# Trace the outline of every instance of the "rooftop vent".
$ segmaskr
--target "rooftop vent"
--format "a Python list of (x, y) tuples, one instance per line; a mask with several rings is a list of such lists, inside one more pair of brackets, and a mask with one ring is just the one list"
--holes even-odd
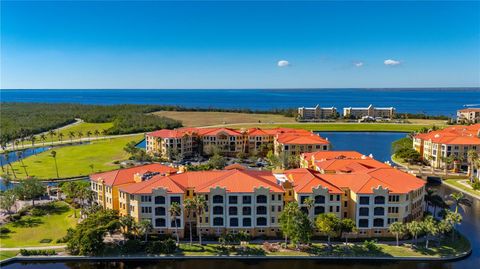
[(146, 172), (141, 176), (143, 182), (144, 181), (151, 179), (154, 176), (160, 174), (160, 172), (148, 172), (150, 171)]

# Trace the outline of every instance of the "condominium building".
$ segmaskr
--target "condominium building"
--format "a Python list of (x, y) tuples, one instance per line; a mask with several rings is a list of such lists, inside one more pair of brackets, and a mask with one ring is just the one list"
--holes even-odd
[(457, 123), (470, 124), (476, 123), (480, 123), (480, 108), (469, 108), (465, 109), (462, 109), (457, 111)]
[[(444, 168), (446, 164), (445, 162), (446, 158), (453, 155), (455, 159), (453, 165), (453, 170), (466, 170), (468, 167), (468, 158), (467, 154), (469, 150), (475, 150), (480, 154), (480, 124), (477, 124), (468, 126), (461, 125), (453, 126), (440, 130), (417, 134), (413, 138), (413, 148), (420, 153), (424, 161), (428, 162), (433, 168)], [(447, 168), (452, 168), (451, 166)]]
[(215, 149), (226, 156), (234, 156), (240, 152), (247, 153), (269, 150), (269, 146), (277, 155), (284, 151), (288, 154), (298, 154), (302, 152), (317, 150), (328, 150), (330, 146), (329, 142), (312, 132), (301, 129), (282, 128), (268, 129), (253, 128), (245, 130), (238, 130), (226, 128), (183, 128), (174, 130), (161, 130), (152, 132), (146, 134), (146, 151), (151, 154), (156, 154), (168, 159), (176, 158), (176, 159), (198, 155), (211, 155)]
[(335, 107), (329, 107), (325, 108), (321, 107), (318, 104), (314, 107), (299, 107), (298, 110), (298, 118), (302, 120), (312, 120), (327, 119), (331, 119), (336, 117), (337, 115), (337, 111)]
[(95, 194), (94, 200), (95, 200), (97, 204), (101, 205), (105, 208), (110, 209), (119, 210), (120, 206), (119, 201), (119, 195), (118, 188), (147, 180), (154, 176), (161, 175), (168, 175), (178, 172), (175, 168), (155, 163), (156, 164), (150, 164), (127, 168), (110, 171), (107, 172), (97, 173), (90, 175), (91, 187)]
[(360, 118), (365, 117), (380, 118), (384, 118), (391, 119), (395, 117), (395, 111), (396, 111), (394, 107), (382, 108), (374, 107), (371, 104), (367, 107), (347, 107), (343, 109), (343, 114), (344, 118)]
[[(388, 234), (388, 224), (397, 221), (405, 222), (421, 217), (423, 211), (424, 181), (391, 167), (384, 167), (345, 172), (341, 169), (337, 172), (328, 174), (311, 169), (312, 164), (308, 162), (307, 167), (277, 172), (247, 170), (240, 167), (233, 167), (229, 170), (197, 171), (165, 175), (155, 175), (142, 181), (119, 187), (118, 201), (120, 214), (132, 216), (136, 221), (147, 220), (152, 222), (153, 232), (161, 234), (174, 234), (177, 226), (180, 237), (187, 237), (191, 224), (194, 235), (201, 233), (205, 235), (220, 235), (227, 231), (235, 232), (244, 231), (253, 236), (281, 236), (279, 217), (286, 203), (295, 201), (312, 220), (320, 213), (332, 213), (341, 218), (353, 218), (361, 232), (357, 236), (384, 236)], [(183, 206), (186, 198), (191, 198), (202, 195), (207, 202), (202, 216), (188, 218), (184, 207), (179, 217), (174, 221), (168, 212), (172, 203), (176, 202)], [(308, 209), (304, 201), (309, 197), (314, 200), (314, 208)], [(92, 178), (92, 189), (98, 193), (97, 181)], [(327, 150), (325, 154), (333, 154)]]

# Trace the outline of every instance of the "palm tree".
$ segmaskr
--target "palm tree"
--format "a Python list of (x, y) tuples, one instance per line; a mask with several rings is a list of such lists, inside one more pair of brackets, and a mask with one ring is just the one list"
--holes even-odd
[(306, 207), (308, 211), (308, 216), (310, 216), (311, 210), (314, 206), (315, 202), (313, 198), (309, 197), (307, 197), (304, 201), (303, 203)]
[(94, 171), (94, 164), (90, 164), (89, 167), (91, 168), (92, 174)]
[(28, 173), (25, 165), (23, 161), (23, 151), (18, 150), (17, 152), (16, 150), (16, 154), (17, 158), (21, 163), (27, 177), (28, 177)]
[(445, 218), (445, 219), (451, 226), (453, 228), (452, 233), (452, 241), (454, 241), (455, 237), (455, 233), (456, 225), (461, 223), (462, 221), (462, 217), (459, 213), (455, 212), (447, 211)]
[(51, 130), (48, 132), (51, 139), (51, 142), (53, 146), (53, 137), (56, 136), (57, 132), (56, 134), (55, 130)]
[(82, 131), (78, 131), (77, 133), (77, 137), (81, 140), (83, 136), (83, 132)]
[(198, 195), (194, 197), (193, 200), (195, 207), (196, 214), (197, 220), (197, 231), (199, 238), (199, 244), (202, 245), (202, 234), (200, 231), (200, 218), (203, 214), (206, 206), (206, 201), (204, 196), (198, 196)]
[(97, 138), (97, 140), (100, 134), (99, 130), (95, 129), (93, 133)]
[(433, 209), (433, 216), (436, 217), (436, 211), (437, 207), (442, 208), (446, 208), (447, 206), (447, 205), (441, 196), (437, 194), (435, 194), (431, 197), (431, 201), (430, 201), (434, 208)]
[(479, 156), (476, 150), (470, 149), (472, 150), (468, 150), (467, 155), (468, 169), (468, 173), (470, 180), (471, 183), (474, 183), (475, 178), (474, 171), (475, 167), (478, 162), (479, 158)]
[(192, 217), (196, 207), (195, 202), (193, 199), (189, 198), (187, 199), (186, 199), (184, 204), (187, 220), (188, 218), (189, 224), (190, 245), (191, 244), (193, 243), (192, 234)]
[(60, 141), (61, 144), (63, 141), (64, 133), (60, 132), (58, 135), (58, 137)]
[(444, 163), (444, 167), (445, 179), (449, 178), (448, 177), (448, 170), (451, 164), (454, 162), (455, 158), (453, 155), (450, 155), (446, 157), (441, 157), (442, 162)]
[(133, 227), (135, 226), (135, 222), (132, 216), (121, 216), (119, 220), (120, 225), (122, 228), (122, 232), (124, 235), (126, 237), (132, 233), (134, 229)]
[(169, 209), (169, 213), (174, 223), (175, 227), (175, 230), (177, 245), (179, 242), (178, 227), (177, 222), (177, 218), (181, 213), (181, 207), (179, 203), (175, 202), (173, 202), (170, 207)]
[(432, 188), (427, 188), (426, 190), (425, 199), (426, 203), (424, 204), (426, 205), (425, 212), (427, 212), (432, 202), (433, 196), (434, 195), (436, 194), (436, 190)]
[(29, 138), (30, 142), (31, 140), (32, 146), (33, 148), (37, 139), (35, 135), (31, 135)]
[(423, 228), (420, 222), (414, 220), (409, 223), (407, 223), (406, 227), (408, 231), (412, 236), (416, 246), (417, 244), (418, 235), (423, 231)]
[(51, 155), (54, 159), (56, 172), (57, 178), (58, 180), (59, 176), (58, 167), (57, 163), (56, 154), (57, 154), (56, 151), (52, 150), (50, 154), (51, 154)]
[(399, 246), (399, 237), (401, 236), (406, 232), (406, 228), (404, 224), (400, 222), (395, 222), (391, 224), (389, 228), (390, 232), (396, 236), (396, 246)]
[(0, 158), (0, 164), (3, 174), (5, 171), (4, 165), (3, 161), (5, 157), (5, 154), (4, 153), (0, 154), (2, 155)]
[(152, 227), (151, 221), (147, 220), (142, 220), (138, 225), (138, 227), (141, 233), (145, 236), (145, 240), (143, 241), (147, 242), (148, 240), (148, 233), (151, 231)]
[(89, 141), (90, 139), (90, 135), (91, 137), (92, 133), (91, 131), (87, 131), (86, 134), (86, 135), (88, 139)]
[(432, 216), (427, 216), (422, 223), (423, 229), (423, 230), (425, 233), (425, 237), (426, 243), (425, 248), (428, 249), (429, 241), (429, 235), (436, 236), (439, 232), (438, 224)]
[(448, 196), (450, 198), (449, 201), (449, 202), (455, 206), (455, 213), (458, 213), (458, 207), (461, 206), (471, 206), (471, 201), (464, 197), (464, 194), (461, 192), (456, 192), (458, 193), (453, 193)]
[[(17, 178), (15, 170), (14, 170), (11, 162), (10, 161), (10, 154), (9, 154), (10, 152), (6, 150), (5, 152), (4, 150), (4, 154), (6, 161), (10, 167), (15, 179)], [(7, 175), (8, 173), (8, 167), (7, 169)]]
[(75, 136), (75, 132), (71, 131), (69, 133), (69, 137), (71, 141), (71, 143), (73, 143), (73, 139)]
[(43, 145), (44, 147), (45, 145), (45, 143), (47, 138), (45, 134), (43, 132), (40, 136), (41, 141), (42, 139)]
[(102, 133), (103, 136), (106, 136), (108, 133), (109, 132), (105, 129), (103, 129), (101, 133)]

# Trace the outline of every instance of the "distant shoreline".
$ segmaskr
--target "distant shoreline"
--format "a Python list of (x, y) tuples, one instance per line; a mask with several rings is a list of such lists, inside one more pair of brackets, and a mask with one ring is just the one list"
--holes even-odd
[(240, 90), (275, 91), (295, 90), (310, 91), (335, 90), (356, 90), (379, 91), (389, 91), (391, 90), (396, 91), (401, 90), (410, 91), (433, 90), (439, 90), (443, 91), (445, 90), (474, 91), (480, 91), (480, 87), (410, 87), (388, 88), (353, 88), (347, 87), (343, 88), (339, 87), (325, 88), (320, 88), (32, 88), (28, 89), (24, 88), (12, 89), (0, 89), (0, 91), (8, 91), (27, 90), (36, 91), (65, 90), (118, 90), (122, 91), (139, 90), (151, 90), (155, 91), (170, 90), (180, 90), (178, 91), (187, 90), (215, 91), (222, 90)]

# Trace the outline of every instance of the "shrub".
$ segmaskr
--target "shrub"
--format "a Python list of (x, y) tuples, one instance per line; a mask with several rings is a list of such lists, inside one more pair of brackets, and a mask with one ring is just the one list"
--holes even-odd
[(142, 241), (138, 240), (134, 239), (136, 240), (128, 240), (122, 245), (120, 250), (122, 254), (138, 253), (143, 251), (145, 247), (145, 245)]
[(477, 182), (472, 183), (472, 188), (475, 190), (480, 190), (480, 182), (479, 181), (475, 181)]
[(39, 250), (34, 250), (20, 249), (20, 254), (23, 256), (47, 256), (56, 255), (56, 254), (55, 250), (51, 249)]
[(176, 241), (170, 238), (169, 238), (162, 241), (152, 241), (148, 243), (145, 249), (148, 254), (171, 254), (175, 252), (177, 246), (176, 245)]
[(47, 211), (42, 208), (34, 208), (30, 211), (32, 216), (36, 216), (38, 217), (43, 216), (47, 214)]
[(377, 245), (377, 240), (365, 240), (363, 243), (363, 247), (369, 251), (377, 251), (381, 248)]
[(6, 227), (0, 227), (0, 234), (6, 234), (11, 232), (11, 230)]

